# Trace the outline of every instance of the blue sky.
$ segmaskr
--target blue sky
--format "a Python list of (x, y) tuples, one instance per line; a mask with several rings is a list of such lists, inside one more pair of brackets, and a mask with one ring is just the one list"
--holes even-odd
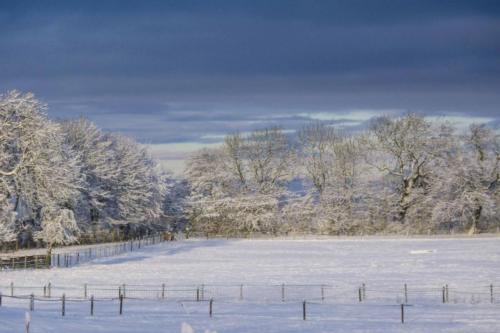
[(486, 122), (498, 128), (500, 119), (500, 3), (496, 1), (356, 1), (4, 1), (0, 2), (0, 91), (15, 89), (32, 91), (49, 105), (49, 115), (53, 118), (88, 117), (106, 130), (119, 131), (152, 146), (153, 153), (173, 169), (179, 170), (186, 155), (201, 146), (218, 144), (225, 133), (276, 125), (292, 131), (308, 121), (317, 119), (355, 129), (362, 128), (370, 117), (381, 114), (396, 114), (412, 111), (429, 115), (440, 121), (444, 116), (461, 126), (473, 121)]

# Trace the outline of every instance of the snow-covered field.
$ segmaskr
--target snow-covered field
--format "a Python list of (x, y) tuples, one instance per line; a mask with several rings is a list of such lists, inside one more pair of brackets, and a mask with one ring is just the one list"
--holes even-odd
[[(47, 270), (0, 272), (0, 289), (3, 295), (0, 311), (0, 332), (24, 332), (24, 315), (30, 300), (10, 298), (10, 282), (14, 283), (14, 295), (36, 294), (35, 309), (32, 313), (31, 332), (179, 332), (182, 322), (190, 323), (198, 333), (207, 329), (225, 332), (500, 332), (500, 238), (444, 239), (413, 239), (350, 238), (346, 239), (270, 240), (193, 240), (164, 243), (120, 256), (102, 259), (76, 267)], [(118, 315), (118, 286), (126, 284), (126, 295), (122, 315)], [(97, 298), (94, 317), (89, 315), (90, 301), (83, 298), (86, 283), (88, 297), (92, 294)], [(408, 304), (405, 308), (405, 324), (400, 323), (400, 303), (404, 302), (404, 283), (407, 287)], [(41, 301), (43, 289), (50, 281), (52, 298)], [(60, 297), (64, 292), (67, 298), (66, 315), (62, 318)], [(448, 284), (448, 303), (442, 304), (442, 288)], [(364, 282), (366, 299), (359, 303), (359, 288)], [(302, 300), (307, 300), (307, 321), (302, 319)], [(214, 299), (212, 319), (208, 314), (210, 297)], [(490, 284), (495, 293), (491, 304)], [(201, 302), (196, 302), (197, 289)]]

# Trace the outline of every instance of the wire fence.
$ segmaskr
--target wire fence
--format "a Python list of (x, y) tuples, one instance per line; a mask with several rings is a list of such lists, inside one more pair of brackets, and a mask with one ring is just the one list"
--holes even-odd
[(163, 234), (158, 234), (117, 243), (89, 246), (73, 249), (73, 250), (54, 253), (49, 257), (45, 255), (32, 255), (16, 256), (13, 254), (9, 257), (0, 257), (0, 270), (25, 269), (33, 269), (59, 267), (70, 267), (96, 259), (100, 258), (113, 256), (136, 250), (146, 246), (153, 245), (163, 242), (165, 238)]
[(96, 300), (124, 298), (128, 299), (145, 300), (199, 301), (205, 301), (211, 299), (230, 302), (244, 301), (265, 303), (274, 302), (296, 302), (305, 300), (311, 302), (349, 304), (355, 303), (374, 304), (425, 304), (448, 303), (467, 303), (471, 304), (484, 303), (500, 304), (500, 285), (489, 284), (466, 287), (462, 287), (446, 285), (440, 286), (416, 286), (405, 284), (395, 288), (388, 286), (369, 286), (363, 282), (358, 287), (347, 285), (317, 284), (256, 284), (246, 283), (236, 284), (160, 285), (145, 285), (131, 284), (109, 285), (98, 284), (68, 285), (61, 286), (50, 283), (40, 286), (33, 286), (19, 285), (12, 282), (0, 286), (0, 295), (8, 297), (34, 297), (45, 300), (58, 299), (64, 296), (69, 300), (86, 300), (92, 297)]
[[(458, 308), (452, 306), (448, 307), (450, 292), (458, 295), (470, 292), (453, 290), (446, 286), (442, 288), (427, 288), (419, 290), (413, 288), (411, 293), (405, 285), (403, 296), (442, 292), (442, 305), (409, 303), (404, 301), (386, 302), (385, 298), (371, 298), (379, 293), (393, 291), (369, 289), (363, 283), (357, 290), (357, 296), (345, 303), (335, 295), (327, 295), (326, 291), (332, 292), (332, 285), (268, 285), (277, 297), (268, 299), (247, 297), (244, 292), (249, 285), (241, 284), (227, 287), (231, 287), (230, 291), (237, 291), (237, 295), (218, 294), (222, 285), (177, 286), (175, 287), (162, 285), (161, 288), (144, 288), (147, 286), (118, 286), (117, 290), (102, 288), (89, 289), (86, 284), (83, 292), (119, 291), (114, 295), (105, 296), (102, 292), (97, 298), (94, 294), (78, 296), (68, 296), (74, 290), (69, 287), (53, 289), (64, 292), (59, 296), (51, 296), (51, 289), (43, 288), (44, 296), (39, 296), (32, 292), (28, 294), (14, 294), (16, 289), (11, 289), (12, 295), (0, 294), (0, 307), (26, 307), (27, 312), (40, 311), (65, 317), (69, 310), (72, 318), (98, 315), (106, 317), (138, 313), (145, 314), (160, 311), (172, 312), (172, 304), (177, 304), (187, 313), (186, 306), (191, 303), (190, 310), (196, 304), (196, 313), (200, 315), (200, 309), (205, 308), (207, 316), (221, 315), (227, 317), (244, 313), (247, 317), (256, 316), (262, 318), (262, 310), (267, 317), (280, 316), (286, 312), (289, 319), (292, 312), (292, 317), (308, 320), (331, 318), (340, 308), (344, 313), (357, 320), (372, 320), (374, 310), (379, 322), (384, 315), (385, 321), (405, 323), (406, 321), (415, 322), (419, 320), (428, 321), (428, 314), (437, 311), (444, 312)], [(490, 285), (490, 301), (492, 308), (486, 311), (488, 321), (497, 320), (498, 303), (494, 299), (494, 288)], [(300, 293), (310, 288), (319, 289), (319, 297), (309, 294), (310, 298), (297, 299)], [(148, 301), (163, 303), (161, 307), (144, 306)], [(19, 291), (26, 293), (34, 287), (20, 287)], [(485, 291), (474, 291), (474, 295), (488, 295)], [(421, 309), (418, 311), (410, 310), (410, 320), (406, 312), (413, 307)], [(483, 305), (478, 311), (483, 315), (485, 309)], [(479, 306), (477, 302), (469, 306)], [(251, 285), (255, 287), (262, 287), (263, 285)], [(432, 296), (431, 301), (437, 301)], [(143, 292), (147, 292), (147, 298)], [(472, 309), (468, 307), (465, 311)]]

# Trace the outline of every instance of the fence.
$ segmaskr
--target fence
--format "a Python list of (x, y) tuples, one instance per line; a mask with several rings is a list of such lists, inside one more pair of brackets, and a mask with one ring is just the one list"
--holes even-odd
[[(172, 314), (172, 307), (168, 304), (179, 304), (183, 309), (186, 303), (196, 305), (197, 313), (204, 312), (210, 318), (219, 314), (228, 317), (227, 307), (236, 308), (237, 313), (243, 312), (250, 317), (257, 307), (267, 307), (269, 311), (282, 315), (285, 311), (298, 320), (303, 320), (331, 318), (332, 313), (338, 317), (339, 309), (353, 317), (365, 320), (374, 316), (371, 312), (375, 310), (379, 319), (384, 315), (386, 320), (403, 324), (408, 320), (407, 312), (410, 308), (410, 321), (423, 320), (422, 309), (426, 309), (424, 321), (428, 321), (428, 315), (436, 311), (457, 310), (454, 306), (446, 307), (446, 303), (458, 303), (462, 293), (474, 294), (485, 302), (492, 303), (488, 311), (496, 316), (499, 302), (495, 301), (495, 289), (493, 285), (481, 286), (480, 290), (461, 290), (457, 288), (451, 288), (447, 285), (439, 288), (410, 288), (405, 283), (401, 291), (370, 289), (364, 283), (354, 290), (344, 290), (351, 295), (347, 298), (342, 297), (338, 289), (330, 285), (301, 285), (283, 284), (275, 285), (253, 284), (218, 285), (155, 286), (119, 285), (112, 288), (105, 286), (93, 286), (86, 284), (79, 288), (67, 286), (61, 287), (46, 285), (42, 287), (26, 286), (16, 286), (12, 283), (7, 286), (1, 286), (0, 306), (26, 306), (26, 310), (33, 311), (42, 308), (45, 313), (51, 312), (63, 317), (67, 315), (69, 309), (71, 316), (101, 315), (107, 318), (134, 312), (149, 313), (162, 310)], [(421, 303), (415, 302), (409, 303), (409, 296), (416, 300), (422, 295), (433, 294), (430, 298), (421, 298)], [(143, 305), (147, 302), (162, 302), (162, 307)], [(398, 293), (394, 301), (387, 301), (395, 295), (382, 296), (383, 293)], [(250, 293), (251, 288), (258, 288), (259, 293)], [(469, 311), (475, 302), (463, 311)], [(485, 310), (484, 306), (474, 312)], [(270, 290), (273, 295), (267, 295)]]
[(29, 256), (23, 256), (3, 258), (0, 257), (0, 270), (7, 269), (30, 269), (47, 268), (51, 266), (45, 255), (31, 255)]
[(493, 284), (487, 285), (480, 285), (466, 289), (447, 285), (432, 287), (411, 286), (404, 284), (397, 288), (380, 287), (376, 288), (371, 288), (364, 283), (357, 287), (322, 284), (310, 284), (306, 285), (290, 284), (217, 284), (183, 285), (140, 285), (130, 284), (108, 285), (85, 284), (78, 286), (61, 286), (48, 283), (42, 286), (25, 286), (12, 283), (0, 286), (0, 294), (12, 297), (27, 297), (31, 295), (45, 299), (59, 298), (63, 295), (69, 299), (86, 300), (92, 295), (96, 299), (116, 299), (122, 296), (128, 299), (144, 300), (205, 301), (211, 299), (231, 302), (240, 301), (263, 302), (294, 302), (306, 300), (316, 302), (390, 304), (469, 303), (500, 303), (500, 297), (497, 298), (498, 289)]
[(53, 253), (49, 261), (45, 255), (36, 255), (14, 256), (6, 258), (0, 258), (0, 269), (32, 269), (56, 267), (69, 267), (95, 259), (117, 255), (139, 249), (145, 246), (157, 244), (165, 240), (163, 234), (145, 237), (117, 243), (93, 246), (88, 246), (68, 251)]
[(99, 258), (108, 257), (117, 255), (128, 252), (131, 252), (145, 246), (154, 245), (164, 241), (163, 235), (155, 235), (153, 236), (145, 237), (109, 245), (93, 247), (89, 247), (61, 253), (52, 254), (51, 261), (51, 267), (70, 267), (85, 262)]

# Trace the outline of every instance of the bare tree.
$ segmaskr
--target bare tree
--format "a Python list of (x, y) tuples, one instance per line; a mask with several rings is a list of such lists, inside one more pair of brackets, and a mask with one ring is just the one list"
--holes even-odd
[(431, 124), (422, 117), (415, 114), (409, 114), (401, 118), (393, 119), (386, 117), (376, 119), (371, 127), (372, 140), (366, 142), (373, 151), (368, 155), (368, 162), (394, 180), (396, 191), (398, 195), (396, 217), (402, 224), (405, 220), (408, 210), (414, 202), (414, 196), (416, 189), (425, 189), (429, 184), (429, 178), (432, 171), (431, 165), (440, 155), (441, 151), (447, 149), (437, 144), (439, 136), (435, 134)]
[(292, 156), (291, 148), (287, 138), (280, 128), (267, 128), (266, 129), (253, 131), (247, 141), (248, 164), (252, 176), (252, 180), (260, 193), (269, 193), (282, 182), (291, 174), (289, 166)]
[(304, 126), (298, 135), (301, 151), (301, 160), (307, 175), (311, 180), (317, 191), (321, 194), (331, 181), (331, 177), (334, 170), (335, 153), (334, 151), (336, 143), (340, 140), (340, 136), (333, 127), (326, 126), (325, 124), (318, 122)]

